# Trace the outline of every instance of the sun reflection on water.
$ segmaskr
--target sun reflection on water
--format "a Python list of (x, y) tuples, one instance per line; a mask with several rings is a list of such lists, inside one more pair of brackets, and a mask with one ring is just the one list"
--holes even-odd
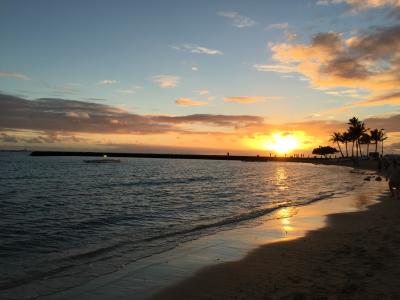
[(288, 188), (287, 181), (288, 175), (287, 177), (287, 172), (286, 168), (282, 167), (277, 167), (276, 170), (275, 174), (276, 184), (278, 186), (279, 190), (285, 190)]

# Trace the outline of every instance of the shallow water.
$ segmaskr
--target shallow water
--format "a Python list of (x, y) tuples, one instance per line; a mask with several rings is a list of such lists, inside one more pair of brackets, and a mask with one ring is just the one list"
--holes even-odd
[[(0, 295), (13, 296), (15, 291), (24, 289), (26, 298), (34, 297), (73, 286), (118, 269), (131, 262), (170, 249), (183, 242), (218, 231), (256, 222), (258, 217), (268, 214), (279, 208), (306, 204), (318, 200), (342, 194), (362, 184), (363, 177), (343, 167), (293, 163), (246, 163), (234, 161), (175, 160), (127, 158), (121, 160), (121, 164), (85, 164), (80, 157), (31, 157), (23, 153), (0, 153), (0, 258)], [(16, 298), (21, 299), (20, 292)]]

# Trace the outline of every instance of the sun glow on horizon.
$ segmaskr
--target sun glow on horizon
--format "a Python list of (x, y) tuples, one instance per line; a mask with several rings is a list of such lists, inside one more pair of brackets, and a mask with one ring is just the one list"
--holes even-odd
[(293, 135), (284, 135), (281, 133), (277, 133), (273, 135), (272, 135), (270, 139), (271, 140), (266, 140), (262, 145), (264, 149), (273, 151), (279, 154), (283, 154), (292, 152), (292, 151), (297, 149), (300, 145), (300, 140)]
[(308, 149), (310, 146), (310, 141), (314, 142), (315, 138), (311, 136), (307, 136), (303, 131), (283, 131), (279, 132), (272, 133), (268, 135), (264, 134), (260, 134), (256, 135), (252, 138), (245, 141), (247, 145), (253, 148), (263, 150), (270, 151), (280, 155), (286, 154), (290, 154), (296, 151)]

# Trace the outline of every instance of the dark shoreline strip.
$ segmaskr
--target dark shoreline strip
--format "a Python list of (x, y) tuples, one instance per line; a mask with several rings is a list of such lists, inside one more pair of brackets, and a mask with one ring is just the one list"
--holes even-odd
[(167, 154), (145, 153), (127, 153), (105, 152), (80, 152), (58, 151), (34, 151), (29, 155), (34, 156), (71, 156), (94, 157), (102, 157), (105, 155), (108, 157), (122, 157), (145, 158), (152, 158), (175, 159), (191, 159), (214, 160), (223, 160), (246, 161), (266, 162), (271, 161), (305, 162), (314, 162), (335, 161), (335, 159), (311, 158), (278, 157), (259, 156), (227, 155), (211, 155), (189, 154)]

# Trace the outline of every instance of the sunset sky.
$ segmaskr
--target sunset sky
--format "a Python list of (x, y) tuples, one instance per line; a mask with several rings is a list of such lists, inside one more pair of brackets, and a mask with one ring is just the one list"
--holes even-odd
[(356, 115), (370, 128), (384, 128), (388, 136), (386, 152), (400, 152), (400, 0), (327, 0), (265, 1), (225, 0), (195, 1), (189, 0), (153, 1), (13, 1), (0, 0), (0, 149), (50, 149), (155, 152), (262, 154), (275, 152), (276, 139), (294, 143), (295, 152), (306, 153), (318, 145), (330, 145), (329, 136), (333, 131), (344, 130), (348, 119)]

